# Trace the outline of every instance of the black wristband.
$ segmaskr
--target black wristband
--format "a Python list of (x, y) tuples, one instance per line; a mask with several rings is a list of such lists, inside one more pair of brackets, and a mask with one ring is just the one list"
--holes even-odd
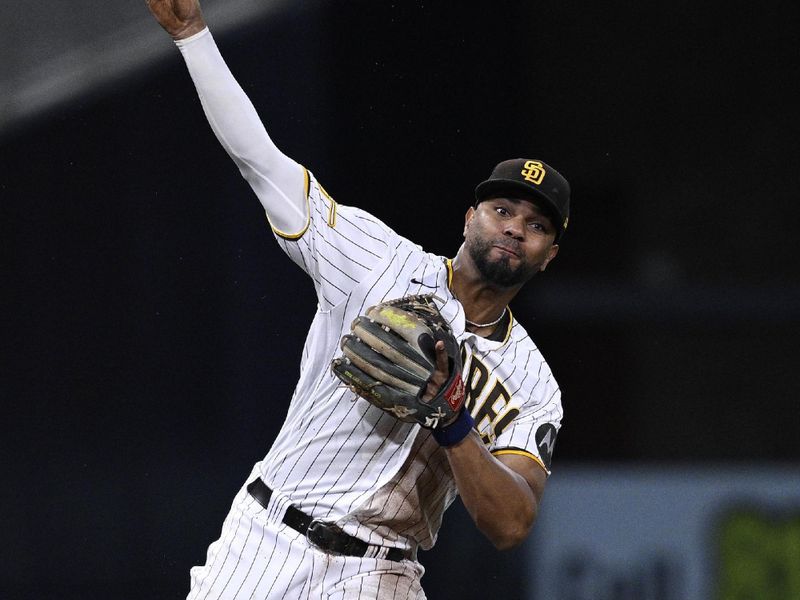
[(449, 447), (454, 445), (464, 439), (474, 427), (474, 419), (464, 407), (455, 421), (449, 425), (443, 428), (433, 430), (433, 436), (440, 445), (444, 447)]

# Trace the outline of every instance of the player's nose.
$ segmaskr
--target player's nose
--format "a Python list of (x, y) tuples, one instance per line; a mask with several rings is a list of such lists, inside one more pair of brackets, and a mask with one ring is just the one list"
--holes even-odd
[(504, 221), (504, 234), (515, 239), (522, 240), (524, 236), (524, 223), (522, 219), (518, 218), (511, 218)]

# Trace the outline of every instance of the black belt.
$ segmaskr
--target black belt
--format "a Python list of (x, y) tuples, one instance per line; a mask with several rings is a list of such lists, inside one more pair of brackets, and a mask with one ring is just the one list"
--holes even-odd
[[(373, 557), (379, 557), (394, 561), (400, 561), (410, 557), (408, 553), (399, 548), (386, 548), (369, 544), (344, 532), (333, 524), (322, 522), (314, 519), (290, 504), (283, 515), (283, 523), (307, 537), (313, 545), (325, 551), (336, 554), (360, 557), (364, 557), (369, 553)], [(272, 490), (259, 478), (247, 485), (247, 492), (263, 507), (267, 509)]]

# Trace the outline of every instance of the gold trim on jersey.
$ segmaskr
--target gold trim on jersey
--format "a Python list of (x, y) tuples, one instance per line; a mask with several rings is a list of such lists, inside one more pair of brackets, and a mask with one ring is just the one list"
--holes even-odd
[(509, 306), (508, 308), (509, 316), (509, 320), (505, 337), (502, 343), (504, 345), (510, 340), (511, 336), (511, 332), (513, 327), (514, 319), (513, 314)]
[(449, 257), (446, 261), (447, 273), (447, 284), (449, 290), (451, 287), (453, 275), (452, 261)]
[(533, 460), (543, 469), (549, 474), (547, 469), (542, 460), (535, 455), (529, 452), (523, 450), (509, 449), (501, 449), (497, 450), (491, 451), (492, 455), (496, 456), (507, 455), (518, 455), (523, 456), (529, 458)]
[[(310, 183), (308, 170), (303, 167), (302, 166), (304, 175), (304, 191), (306, 202), (306, 207), (308, 215), (305, 226), (303, 228), (300, 232), (292, 234), (284, 232), (274, 227), (270, 221), (270, 226), (273, 232), (280, 237), (287, 240), (296, 240), (303, 236), (310, 226), (311, 218), (311, 212), (309, 196)], [(267, 215), (267, 219), (269, 223), (269, 218)]]
[(329, 201), (329, 207), (327, 221), (328, 226), (335, 229), (337, 210), (337, 203), (324, 188), (320, 183), (319, 185), (320, 190), (323, 194)]

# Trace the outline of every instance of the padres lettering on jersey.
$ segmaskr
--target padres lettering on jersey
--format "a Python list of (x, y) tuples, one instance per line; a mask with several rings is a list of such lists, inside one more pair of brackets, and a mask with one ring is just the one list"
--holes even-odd
[(467, 374), (466, 380), (467, 392), (466, 404), (475, 421), (477, 429), (486, 445), (492, 443), (505, 428), (515, 416), (519, 414), (519, 408), (509, 407), (510, 394), (503, 384), (493, 375), (490, 380), (489, 368), (478, 359), (467, 355), (466, 348), (462, 347), (462, 360), (464, 364), (464, 370)]
[(320, 304), (304, 346), (300, 377), (282, 430), (260, 467), (263, 479), (277, 494), (316, 518), (336, 521), (346, 532), (385, 546), (430, 548), (435, 540), (442, 514), (457, 494), (446, 456), (427, 430), (401, 422), (353, 394), (333, 376), (328, 365), (340, 353), (339, 341), (354, 318), (379, 301), (412, 294), (433, 293), (441, 300), (440, 309), (462, 345), (468, 404), (484, 441), (494, 454), (521, 453), (549, 468), (549, 456), (542, 456), (535, 435), (540, 426), (550, 425), (553, 440), (561, 419), (560, 391), (541, 354), (523, 328), (511, 318), (505, 340), (491, 341), (466, 331), (463, 308), (448, 289), (452, 272), (448, 260), (424, 251), (363, 210), (338, 205), (309, 174), (309, 223), (302, 235), (287, 237), (275, 232), (282, 249), (312, 278)]

